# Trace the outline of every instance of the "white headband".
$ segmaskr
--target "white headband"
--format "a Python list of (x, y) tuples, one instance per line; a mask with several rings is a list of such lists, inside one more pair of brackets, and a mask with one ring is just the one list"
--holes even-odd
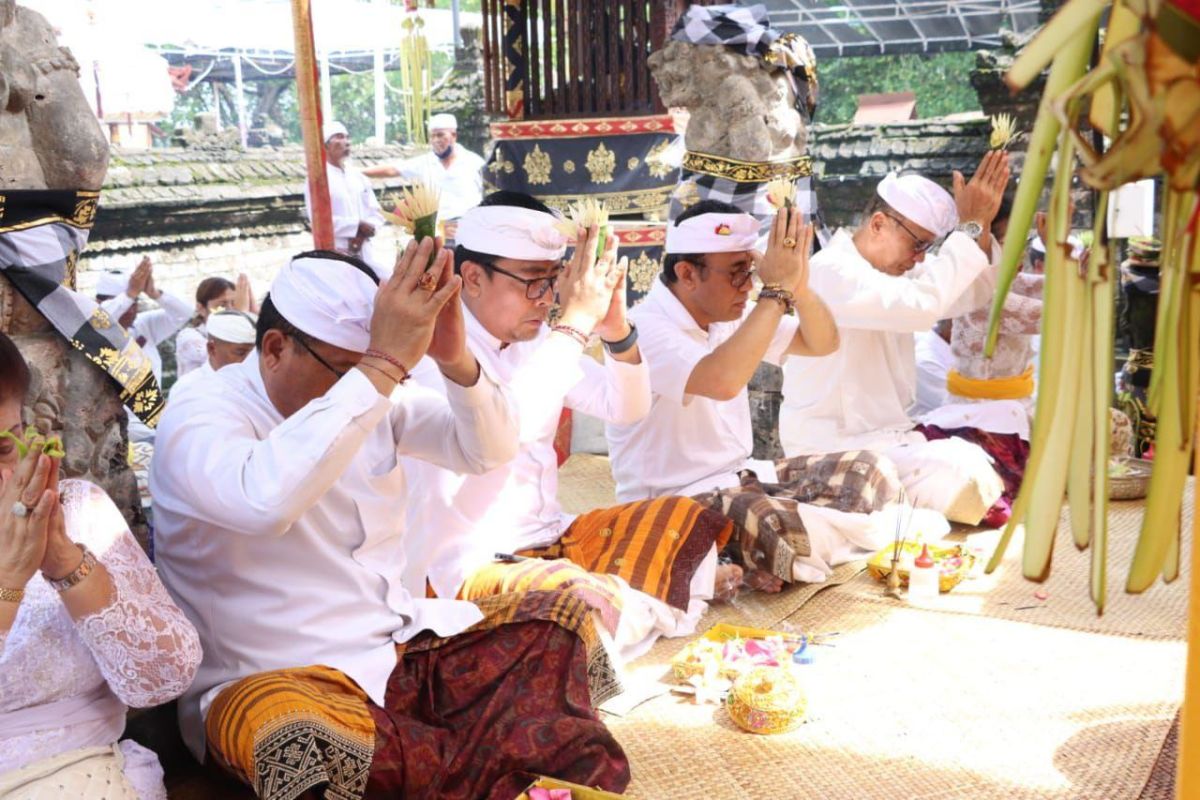
[(323, 128), (323, 141), (327, 142), (334, 136), (340, 134), (348, 137), (348, 132), (346, 128), (342, 123), (335, 121), (326, 122)]
[(901, 175), (890, 173), (877, 185), (877, 194), (899, 214), (939, 237), (945, 236), (954, 230), (958, 223), (958, 215), (955, 200), (947, 191), (933, 181), (916, 174)]
[(99, 277), (95, 289), (96, 296), (114, 297), (127, 291), (130, 275), (123, 271), (103, 271)]
[(703, 213), (668, 226), (665, 249), (666, 254), (700, 254), (730, 252), (740, 252), (754, 249), (759, 237), (759, 223), (753, 216), (743, 213)]
[(289, 322), (304, 333), (320, 341), (361, 354), (367, 350), (370, 337), (369, 327), (378, 286), (363, 272), (342, 260), (312, 257), (294, 259), (282, 268), (271, 287), (269, 296), (278, 312)]
[(208, 338), (232, 344), (254, 344), (256, 339), (255, 322), (251, 315), (237, 311), (225, 311), (212, 314), (208, 317), (205, 327)]
[(456, 236), (456, 243), (472, 251), (517, 260), (544, 261), (561, 259), (566, 251), (567, 237), (555, 227), (560, 220), (551, 214), (515, 206), (476, 206), (466, 212), (459, 221)]
[(447, 129), (456, 131), (458, 126), (456, 118), (453, 114), (445, 113), (439, 113), (431, 116), (427, 124), (427, 129), (431, 131), (438, 129)]

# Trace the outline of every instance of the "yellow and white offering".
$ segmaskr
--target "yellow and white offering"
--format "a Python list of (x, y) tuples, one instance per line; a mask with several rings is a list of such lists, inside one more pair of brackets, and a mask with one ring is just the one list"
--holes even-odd
[(394, 209), (390, 212), (384, 210), (384, 216), (392, 223), (402, 228), (419, 241), (436, 235), (437, 219), (440, 197), (436, 190), (421, 182), (404, 190), (394, 201)]
[(570, 220), (565, 220), (556, 226), (560, 231), (569, 237), (576, 238), (581, 235), (580, 230), (586, 231), (594, 225), (599, 227), (596, 249), (596, 258), (602, 256), (605, 251), (610, 233), (609, 222), (609, 211), (604, 202), (589, 198), (572, 204), (566, 209)]
[(766, 186), (766, 198), (769, 204), (777, 210), (785, 208), (790, 209), (794, 207), (796, 190), (795, 183), (791, 178), (778, 177), (769, 181)]
[(803, 721), (807, 705), (807, 699), (795, 669), (787, 668), (756, 667), (743, 674), (735, 681), (726, 701), (727, 709), (734, 722), (745, 731), (760, 734), (771, 734), (784, 732), (793, 729)]
[(1016, 119), (1011, 115), (1004, 112), (990, 117), (992, 131), (989, 138), (989, 147), (993, 150), (1004, 150), (1019, 137), (1019, 133), (1016, 126)]

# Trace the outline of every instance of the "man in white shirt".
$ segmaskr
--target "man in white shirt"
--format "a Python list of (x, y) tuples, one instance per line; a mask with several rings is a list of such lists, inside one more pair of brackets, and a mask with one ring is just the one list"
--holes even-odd
[(482, 157), (457, 143), (457, 121), (455, 115), (442, 113), (432, 115), (428, 124), (431, 151), (395, 165), (375, 165), (364, 170), (363, 174), (369, 177), (401, 177), (424, 184), (440, 192), (438, 218), (444, 225), (447, 242), (456, 240), (457, 222), (467, 210), (479, 204), (483, 197), (483, 184), (482, 171), (486, 161)]
[[(748, 567), (747, 582), (753, 587), (777, 591), (785, 581), (823, 581), (837, 564), (861, 554), (860, 545), (873, 546), (872, 521), (866, 516), (893, 500), (898, 489), (889, 466), (872, 454), (849, 453), (827, 458), (780, 462), (752, 461), (753, 438), (747, 386), (760, 362), (779, 364), (790, 357), (816, 357), (838, 348), (837, 330), (826, 306), (808, 287), (808, 254), (813, 233), (796, 212), (780, 212), (771, 226), (765, 256), (754, 252), (760, 223), (730, 204), (711, 200), (694, 204), (668, 227), (663, 272), (642, 303), (629, 314), (639, 331), (644, 356), (650, 368), (652, 411), (639, 422), (606, 426), (619, 500), (626, 501), (670, 495), (690, 495), (730, 516), (736, 525), (734, 554)], [(756, 266), (763, 285), (756, 304), (748, 301)]]
[[(159, 429), (159, 451), (152, 468), (157, 562), (165, 582), (199, 631), (205, 652), (195, 683), (179, 702), (183, 739), (199, 759), (208, 753), (262, 795), (296, 797), (311, 789), (329, 796), (361, 796), (368, 785), (375, 796), (477, 797), (532, 766), (568, 780), (620, 790), (628, 781), (628, 766), (619, 748), (589, 708), (587, 674), (596, 632), (583, 605), (547, 592), (510, 595), (489, 604), (413, 597), (403, 585), (407, 485), (398, 459), (408, 455), (463, 472), (486, 472), (514, 457), (518, 423), (508, 400), (468, 351), (449, 253), (430, 240), (409, 244), (383, 286), (364, 262), (329, 251), (300, 254), (280, 271), (259, 314), (255, 357), (221, 370), (168, 406)], [(408, 381), (408, 368), (428, 353), (445, 380), (445, 397)]]
[[(409, 528), (437, 534), (415, 539), (409, 548), (410, 588), (430, 584), (437, 596), (475, 599), (504, 591), (568, 586), (590, 600), (624, 660), (644, 652), (659, 635), (689, 635), (717, 589), (740, 585), (741, 570), (732, 564), (718, 568), (717, 553), (733, 527), (722, 515), (681, 496), (593, 510), (578, 517), (565, 513), (558, 501), (558, 464), (554, 446), (557, 424), (564, 407), (620, 425), (639, 421), (650, 409), (649, 372), (638, 347), (638, 334), (625, 318), (625, 261), (616, 262), (616, 237), (609, 236), (605, 254), (597, 260), (597, 229), (579, 231), (573, 258), (563, 266), (566, 236), (555, 227), (565, 225), (540, 201), (519, 192), (496, 192), (463, 217), (455, 257), (464, 285), (462, 300), (470, 345), (485, 367), (511, 393), (521, 420), (521, 445), (516, 459), (483, 475), (465, 476), (415, 460), (405, 466), (422, 503), (409, 506)], [(582, 351), (593, 334), (605, 348), (603, 366)], [(554, 324), (546, 323), (556, 290), (562, 314)], [(515, 563), (504, 563), (508, 554), (518, 554)], [(436, 378), (430, 369), (417, 377)]]
[[(352, 148), (346, 128), (338, 121), (326, 123), (323, 131), (325, 143), (326, 168), (334, 234), (334, 250), (360, 258), (374, 269), (377, 275), (386, 275), (390, 266), (375, 253), (372, 240), (384, 220), (379, 204), (369, 181), (362, 172), (348, 162)], [(307, 180), (305, 186), (306, 217), (312, 222), (312, 205)]]
[(205, 328), (207, 359), (201, 366), (178, 379), (171, 389), (170, 399), (177, 399), (191, 386), (207, 378), (226, 366), (243, 362), (253, 352), (256, 339), (256, 317), (246, 312), (234, 310), (221, 310), (209, 315)]
[[(858, 230), (840, 230), (813, 260), (812, 289), (830, 306), (843, 342), (840, 351), (820, 359), (794, 360), (786, 366), (780, 422), (780, 439), (787, 455), (814, 454), (857, 448), (883, 453), (896, 463), (909, 498), (915, 505), (936, 510), (952, 520), (969, 524), (996, 523), (1005, 511), (999, 505), (989, 517), (989, 509), (1000, 500), (1005, 488), (985, 451), (958, 436), (929, 442), (908, 414), (917, 388), (914, 335), (942, 319), (955, 317), (990, 303), (995, 290), (996, 270), (989, 266), (991, 239), (989, 227), (1000, 206), (1009, 175), (1007, 153), (990, 151), (968, 183), (956, 172), (953, 196), (933, 182), (918, 175), (888, 176), (882, 180)], [(936, 255), (926, 258), (927, 252), (941, 237), (947, 237)]]
[[(192, 317), (192, 306), (187, 301), (169, 292), (157, 289), (154, 282), (153, 267), (149, 257), (144, 257), (132, 272), (116, 270), (101, 273), (96, 286), (96, 298), (105, 313), (128, 331), (146, 355), (158, 385), (162, 387), (163, 365), (158, 345), (174, 336)], [(155, 439), (155, 431), (144, 423), (127, 408), (128, 434), (130, 441), (149, 448)], [(138, 301), (142, 293), (159, 304), (160, 308), (143, 313), (139, 311)]]

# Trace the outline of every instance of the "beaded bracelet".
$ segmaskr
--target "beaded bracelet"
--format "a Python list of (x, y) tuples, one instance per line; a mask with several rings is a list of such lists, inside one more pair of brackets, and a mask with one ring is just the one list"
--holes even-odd
[(387, 362), (401, 371), (402, 376), (397, 382), (402, 384), (409, 379), (410, 373), (407, 367), (397, 359), (389, 354), (372, 348), (365, 351), (364, 357), (372, 357)]
[(585, 348), (589, 345), (589, 336), (579, 329), (563, 324), (557, 324), (552, 327), (552, 332), (558, 332), (566, 335), (574, 339), (578, 342)]
[(398, 385), (402, 382), (399, 379), (379, 366), (370, 363), (360, 362), (359, 366), (372, 370), (377, 372)]
[(772, 300), (776, 300), (784, 306), (784, 313), (788, 315), (794, 314), (794, 296), (792, 292), (784, 289), (777, 284), (768, 284), (761, 289), (758, 295), (759, 300), (767, 299)]
[(14, 589), (0, 588), (0, 601), (21, 604), (25, 594), (25, 589)]

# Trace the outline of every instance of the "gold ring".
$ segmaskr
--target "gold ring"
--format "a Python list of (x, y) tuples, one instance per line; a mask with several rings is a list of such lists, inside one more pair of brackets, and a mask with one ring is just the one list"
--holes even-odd
[(437, 278), (428, 270), (421, 274), (417, 282), (417, 286), (422, 289), (428, 291), (433, 291), (436, 287)]
[(792, 248), (796, 247), (797, 241), (794, 237), (785, 237), (782, 241), (782, 243), (785, 247)]

